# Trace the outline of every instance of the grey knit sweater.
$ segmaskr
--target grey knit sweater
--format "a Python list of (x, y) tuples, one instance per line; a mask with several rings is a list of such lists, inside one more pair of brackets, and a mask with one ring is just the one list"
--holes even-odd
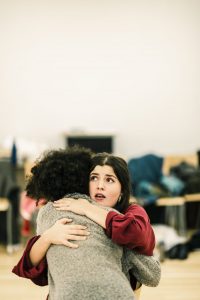
[[(68, 248), (62, 245), (52, 245), (47, 252), (49, 292), (49, 300), (102, 300), (106, 299), (113, 300), (134, 300), (133, 292), (129, 283), (128, 278), (129, 271), (133, 273), (137, 280), (146, 285), (155, 286), (159, 283), (160, 277), (160, 267), (159, 263), (155, 258), (137, 254), (133, 251), (128, 250), (112, 242), (105, 234), (103, 228), (88, 218), (66, 211), (57, 211), (53, 206), (51, 201), (39, 210), (37, 221), (37, 233), (41, 234), (55, 223), (59, 219), (64, 217), (73, 218), (73, 223), (86, 226), (90, 232), (88, 239), (84, 241), (78, 241), (79, 248), (75, 249)], [(83, 197), (91, 202), (91, 199), (86, 196), (75, 194), (77, 198)], [(105, 208), (107, 211), (111, 208)]]

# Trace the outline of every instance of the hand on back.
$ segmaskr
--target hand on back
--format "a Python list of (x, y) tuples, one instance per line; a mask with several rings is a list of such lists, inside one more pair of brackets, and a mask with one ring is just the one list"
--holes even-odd
[(91, 204), (85, 199), (80, 198), (75, 200), (76, 199), (70, 198), (62, 198), (64, 199), (59, 199), (61, 200), (54, 201), (53, 205), (57, 210), (66, 211), (70, 211), (80, 215), (86, 215), (86, 212), (89, 208)]
[(72, 220), (67, 218), (63, 218), (58, 220), (57, 219), (56, 223), (43, 234), (46, 238), (51, 244), (62, 245), (64, 245), (71, 248), (78, 248), (78, 244), (73, 243), (70, 241), (76, 241), (85, 240), (89, 234), (86, 227), (81, 225), (71, 224)]

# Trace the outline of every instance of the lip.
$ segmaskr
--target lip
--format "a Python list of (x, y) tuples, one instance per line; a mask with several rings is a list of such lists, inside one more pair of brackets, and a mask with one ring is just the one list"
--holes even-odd
[(97, 195), (96, 193), (94, 197), (95, 199), (95, 200), (99, 202), (103, 201), (106, 197), (101, 193), (97, 193)]

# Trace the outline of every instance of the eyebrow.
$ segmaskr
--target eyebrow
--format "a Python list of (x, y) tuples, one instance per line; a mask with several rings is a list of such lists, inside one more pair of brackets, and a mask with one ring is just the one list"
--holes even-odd
[[(116, 179), (117, 179), (117, 177), (113, 175), (107, 174), (104, 175), (108, 177), (112, 177)], [(99, 175), (99, 173), (92, 172), (91, 174), (90, 172), (90, 176), (93, 175)]]

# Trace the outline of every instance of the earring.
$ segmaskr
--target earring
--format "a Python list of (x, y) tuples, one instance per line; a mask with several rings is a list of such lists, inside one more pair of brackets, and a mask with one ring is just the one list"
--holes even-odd
[(121, 193), (117, 201), (119, 203), (120, 203), (122, 196), (122, 195)]

